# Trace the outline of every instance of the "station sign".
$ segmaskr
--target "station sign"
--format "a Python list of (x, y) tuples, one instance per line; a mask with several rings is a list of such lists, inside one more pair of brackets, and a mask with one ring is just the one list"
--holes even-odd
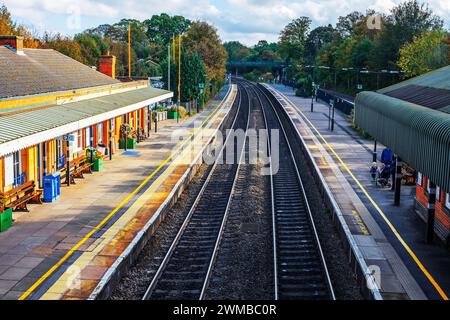
[(74, 135), (68, 134), (70, 135), (64, 135), (63, 140), (64, 138), (64, 142), (65, 141), (73, 142), (75, 139)]

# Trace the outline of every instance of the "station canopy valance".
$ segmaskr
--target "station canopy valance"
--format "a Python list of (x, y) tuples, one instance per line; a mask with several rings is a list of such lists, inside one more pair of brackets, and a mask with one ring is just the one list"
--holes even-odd
[(357, 95), (355, 102), (355, 121), (357, 125), (377, 140), (389, 147), (405, 161), (422, 173), (448, 193), (450, 189), (450, 71), (450, 67), (446, 67), (417, 78), (412, 79), (376, 92), (363, 92)]
[(56, 138), (75, 131), (127, 113), (172, 97), (174, 93), (167, 91), (148, 87), (146, 88), (129, 91), (61, 105), (53, 106), (11, 114), (2, 114), (0, 117), (0, 157), (33, 145)]

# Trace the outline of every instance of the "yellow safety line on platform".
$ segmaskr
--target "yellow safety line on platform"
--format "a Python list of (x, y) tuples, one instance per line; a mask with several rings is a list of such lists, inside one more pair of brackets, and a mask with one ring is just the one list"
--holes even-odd
[[(335, 156), (365, 195), (389, 227), (399, 241), (420, 269), (430, 282), (435, 288), (441, 297), (445, 300), (449, 300), (446, 294), (425, 267), (416, 255), (402, 237), (381, 209), (369, 194), (359, 181), (354, 175), (346, 164), (336, 152), (333, 148), (306, 116), (302, 111), (297, 108), (294, 109), (301, 113), (303, 117), (310, 125), (314, 129), (318, 135)], [(287, 97), (282, 94), (292, 105), (294, 105)]]
[[(175, 156), (186, 143), (192, 141), (189, 139), (187, 139), (181, 143), (179, 147), (171, 154), (131, 193), (112, 211), (95, 227), (82, 239), (75, 245), (54, 265), (42, 276), (28, 289), (20, 296), (18, 300), (24, 300), (38, 287), (55, 272), (57, 268), (63, 264), (73, 253), (75, 251), (81, 246), (113, 216), (122, 207), (150, 180)], [(224, 98), (219, 104), (208, 116), (201, 124), (199, 128), (195, 129), (189, 137), (193, 137), (200, 130), (204, 130), (203, 126), (219, 109), (222, 105), (226, 98)]]

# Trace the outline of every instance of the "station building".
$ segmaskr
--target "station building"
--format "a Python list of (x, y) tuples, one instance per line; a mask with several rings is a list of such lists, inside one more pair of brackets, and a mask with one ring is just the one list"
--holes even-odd
[(417, 172), (416, 187), (415, 210), (427, 225), (427, 240), (431, 241), (434, 233), (448, 245), (450, 241), (450, 65), (437, 70), (383, 89), (376, 92), (361, 92), (355, 99), (355, 123), (378, 141), (392, 149), (399, 158), (414, 168)]
[(98, 71), (51, 49), (28, 49), (23, 47), (23, 38), (16, 36), (0, 36), (0, 198), (9, 192), (31, 181), (37, 190), (43, 188), (43, 177), (50, 174), (63, 170), (69, 154), (69, 160), (73, 161), (84, 155), (87, 147), (107, 146), (102, 151), (116, 153), (121, 135), (120, 130), (122, 124), (127, 123), (136, 131), (148, 133), (151, 125), (151, 106), (171, 98), (174, 93), (150, 87), (149, 81), (136, 81), (122, 82), (115, 79), (115, 57), (107, 53), (99, 59)]

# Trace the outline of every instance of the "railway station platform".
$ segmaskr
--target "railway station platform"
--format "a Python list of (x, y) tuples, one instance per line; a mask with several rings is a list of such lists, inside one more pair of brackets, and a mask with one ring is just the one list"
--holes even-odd
[[(414, 211), (415, 186), (402, 186), (401, 203), (400, 207), (394, 206), (394, 192), (376, 186), (369, 173), (373, 155), (373, 141), (362, 138), (353, 128), (348, 116), (336, 110), (334, 131), (329, 130), (329, 106), (320, 100), (314, 103), (314, 111), (311, 113), (311, 100), (295, 96), (293, 89), (282, 85), (266, 86), (272, 91), (288, 113), (315, 163), (316, 170), (320, 171), (323, 183), (331, 193), (346, 229), (351, 238), (350, 242), (360, 254), (361, 262), (373, 276), (377, 284), (375, 292), (383, 299), (446, 299), (450, 292), (450, 252), (437, 244), (429, 245), (425, 243), (425, 225)], [(384, 147), (378, 143), (378, 159)]]
[[(0, 234), (0, 298), (6, 300), (25, 299), (42, 300), (67, 299), (71, 300), (105, 298), (109, 295), (112, 282), (117, 281), (120, 274), (128, 266), (151, 235), (168, 206), (174, 202), (196, 170), (197, 163), (190, 160), (200, 156), (202, 149), (209, 143), (230, 109), (236, 94), (236, 86), (226, 87), (202, 112), (184, 121), (169, 120), (158, 124), (158, 133), (152, 132), (150, 138), (139, 144), (137, 148), (114, 156), (113, 161), (105, 160), (104, 170), (77, 180), (75, 185), (68, 187), (62, 186), (61, 195), (57, 202), (40, 205), (30, 205), (30, 213), (14, 213), (15, 222), (12, 228)], [(173, 139), (173, 132), (182, 128), (184, 132), (176, 135), (177, 139)]]

